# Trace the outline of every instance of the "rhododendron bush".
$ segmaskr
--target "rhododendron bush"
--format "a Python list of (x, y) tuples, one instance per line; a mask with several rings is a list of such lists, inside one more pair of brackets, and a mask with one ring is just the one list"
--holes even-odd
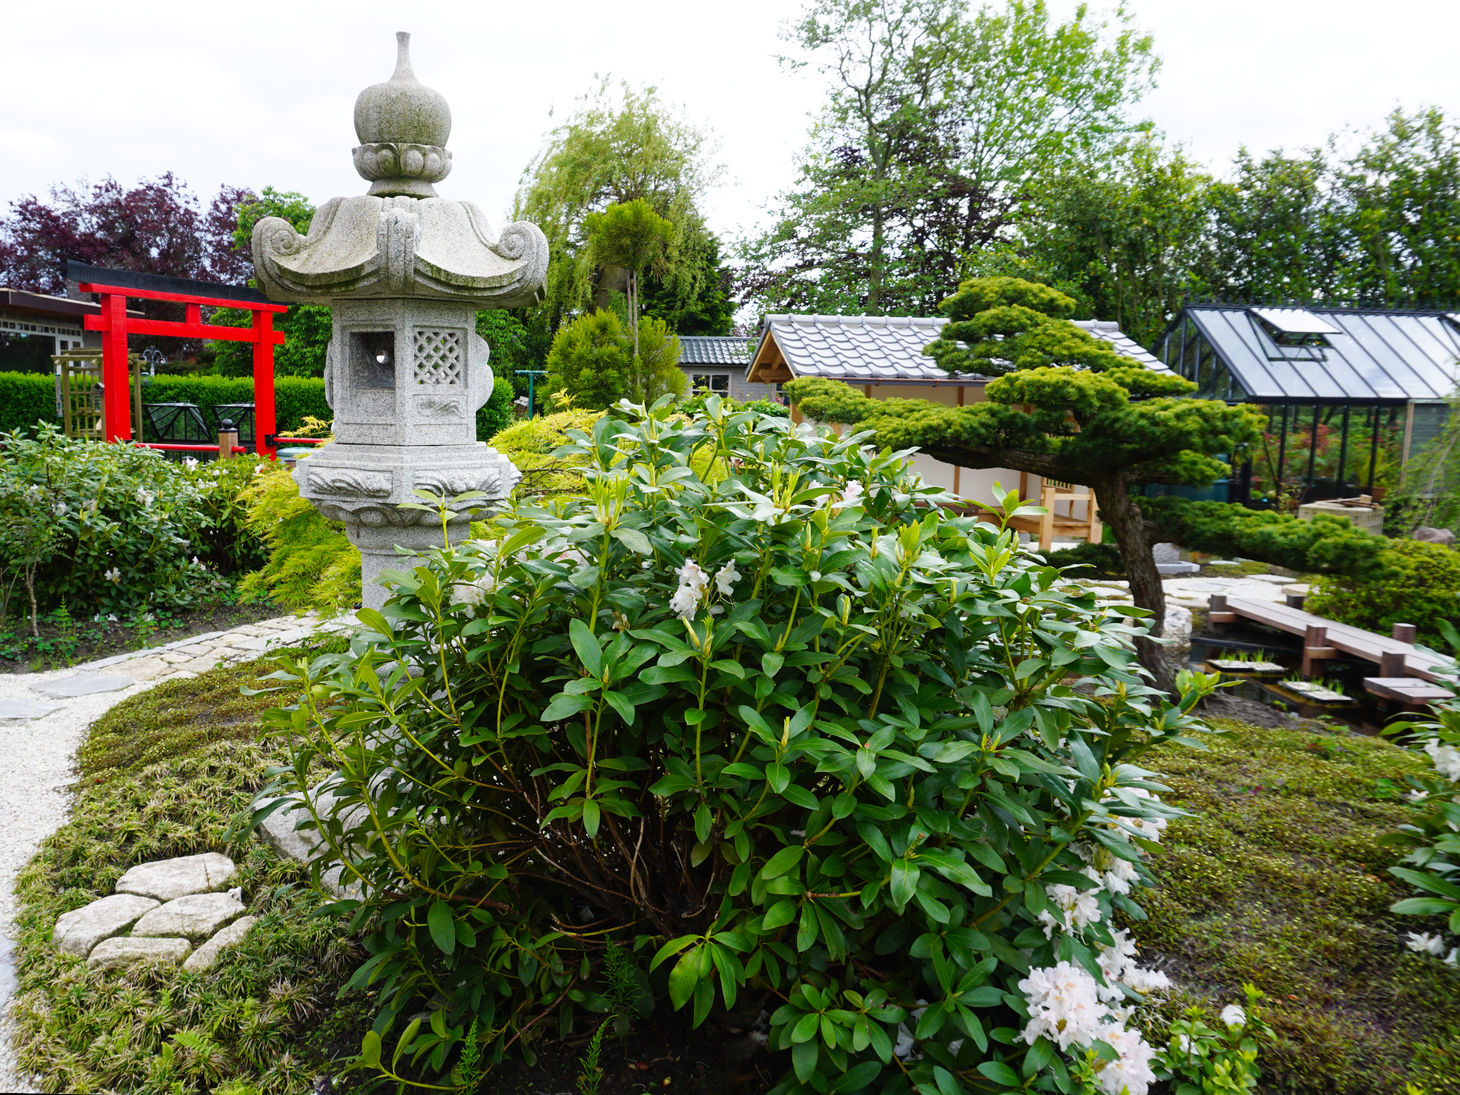
[(275, 790), (306, 799), (323, 840), (317, 871), (339, 864), (369, 955), (354, 980), (378, 989), (382, 1012), (360, 1060), (393, 1076), (448, 1075), (468, 1034), (489, 1060), (525, 1051), (562, 1031), (592, 1029), (605, 1009), (604, 948), (615, 942), (638, 955), (644, 1004), (685, 1010), (696, 1026), (730, 1011), (761, 1028), (784, 1073), (778, 1092), (1145, 1091), (1158, 1066), (1132, 1012), (1166, 978), (1143, 965), (1119, 920), (1141, 917), (1142, 857), (1171, 815), (1141, 755), (1190, 731), (1201, 677), (1177, 705), (1149, 687), (1134, 661), (1131, 624), (1019, 552), (1013, 533), (943, 509), (901, 456), (755, 412), (729, 412), (714, 399), (691, 421), (661, 406), (603, 417), (571, 446), (591, 470), (584, 495), (513, 506), (490, 524), (494, 537), (428, 552), (397, 576), (382, 612), (364, 611), (351, 651), (283, 665), (280, 681), (306, 685), (302, 702), (273, 715), (274, 732), (293, 752)]

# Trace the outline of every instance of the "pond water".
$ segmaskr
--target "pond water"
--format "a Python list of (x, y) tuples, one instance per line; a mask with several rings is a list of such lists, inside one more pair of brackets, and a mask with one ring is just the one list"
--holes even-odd
[(1306, 718), (1329, 717), (1361, 733), (1377, 734), (1386, 723), (1402, 712), (1398, 706), (1365, 692), (1363, 680), (1379, 673), (1374, 664), (1360, 659), (1337, 658), (1323, 663), (1323, 676), (1312, 679), (1316, 683), (1344, 694), (1339, 702), (1320, 702), (1307, 698), (1284, 686), (1283, 679), (1297, 674), (1301, 658), (1296, 651), (1279, 649), (1245, 639), (1196, 635), (1192, 640), (1190, 662), (1193, 667), (1211, 671), (1208, 659), (1226, 657), (1239, 652), (1252, 659), (1259, 655), (1284, 667), (1282, 674), (1252, 674), (1223, 671), (1223, 681), (1233, 681), (1228, 690), (1239, 696)]

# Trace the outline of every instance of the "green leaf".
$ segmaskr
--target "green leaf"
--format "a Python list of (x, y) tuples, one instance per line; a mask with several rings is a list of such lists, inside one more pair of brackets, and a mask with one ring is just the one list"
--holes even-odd
[(437, 947), (445, 954), (449, 955), (455, 952), (456, 936), (454, 920), (450, 906), (442, 899), (434, 899), (428, 911), (427, 921), (430, 934)]
[(760, 871), (760, 877), (765, 880), (776, 878), (787, 873), (798, 864), (804, 852), (803, 845), (793, 845), (781, 849), (774, 855)]
[(641, 531), (630, 528), (621, 527), (613, 530), (612, 537), (622, 543), (632, 551), (642, 555), (652, 555), (653, 549), (646, 535)]
[(601, 680), (603, 674), (603, 653), (598, 639), (584, 620), (574, 618), (569, 623), (570, 639), (574, 649), (590, 677)]
[(890, 881), (890, 896), (895, 910), (901, 912), (911, 898), (917, 887), (920, 871), (909, 864), (905, 857), (892, 862)]
[(774, 677), (784, 663), (784, 655), (778, 652), (770, 651), (762, 654), (762, 670), (767, 677)]
[(789, 923), (796, 915), (796, 903), (788, 898), (782, 898), (764, 915), (762, 923), (762, 931), (771, 932)]
[(601, 810), (599, 804), (591, 799), (586, 799), (583, 804), (582, 817), (585, 832), (589, 839), (595, 839), (599, 829), (601, 816)]
[(557, 722), (584, 710), (592, 705), (592, 697), (583, 695), (571, 695), (564, 693), (558, 693), (539, 717), (545, 723)]
[(703, 942), (684, 953), (671, 971), (668, 981), (669, 992), (672, 1005), (676, 1010), (683, 1007), (690, 999), (701, 977)]
[(362, 1038), (360, 1057), (364, 1064), (373, 1069), (379, 1069), (380, 1065), (382, 1046), (380, 1034), (373, 1030), (368, 1030)]
[(994, 1083), (1011, 1088), (1018, 1088), (1020, 1084), (1019, 1076), (1010, 1066), (1001, 1061), (985, 1061), (976, 1066), (979, 1072)]
[(803, 1084), (807, 1083), (816, 1070), (816, 1065), (819, 1058), (819, 1048), (815, 1040), (807, 1040), (793, 1046), (792, 1053), (793, 1070), (799, 1082)]

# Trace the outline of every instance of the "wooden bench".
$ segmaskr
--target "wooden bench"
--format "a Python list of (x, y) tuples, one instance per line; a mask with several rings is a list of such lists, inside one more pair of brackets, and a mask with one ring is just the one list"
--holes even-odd
[[(1039, 505), (1046, 511), (1041, 515), (1013, 518), (1008, 523), (1009, 527), (1038, 537), (1039, 551), (1048, 551), (1055, 538), (1078, 538), (1090, 543), (1100, 543), (1102, 525), (1096, 513), (1096, 502), (1093, 490), (1085, 486), (1044, 477), (1041, 487)], [(1085, 517), (1076, 516), (1076, 505), (1084, 505)]]

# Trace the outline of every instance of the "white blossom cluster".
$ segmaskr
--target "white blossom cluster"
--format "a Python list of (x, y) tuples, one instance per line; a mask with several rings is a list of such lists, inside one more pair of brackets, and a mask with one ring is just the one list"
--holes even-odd
[(1407, 935), (1407, 946), (1410, 950), (1435, 957), (1450, 965), (1460, 964), (1460, 948), (1448, 947), (1442, 935), (1411, 932)]
[(1097, 1063), (1096, 1082), (1105, 1095), (1147, 1095), (1150, 1084), (1157, 1080), (1151, 1065), (1155, 1051), (1136, 1029), (1126, 1027), (1127, 1011), (1109, 1006), (1102, 997), (1107, 996), (1112, 986), (1103, 986), (1085, 969), (1063, 960), (1052, 967), (1034, 969), (1017, 985), (1028, 1001), (1030, 1018), (1022, 1037), (1031, 1045), (1040, 1037), (1047, 1037), (1064, 1052), (1079, 1051), (1097, 1039), (1107, 1043), (1119, 1054), (1114, 1060)]
[(1460, 782), (1460, 748), (1431, 739), (1424, 746), (1425, 750), (1430, 756), (1439, 774), (1451, 782)]
[[(1112, 933), (1112, 944), (1100, 947), (1097, 959), (1101, 975), (1098, 979), (1085, 969), (1064, 960), (1051, 967), (1033, 969), (1017, 986), (1026, 996), (1030, 1018), (1021, 1036), (1031, 1045), (1041, 1036), (1049, 1038), (1062, 1052), (1081, 1052), (1097, 1039), (1109, 1044), (1119, 1054), (1115, 1060), (1097, 1063), (1096, 1083), (1106, 1095), (1145, 1095), (1156, 1078), (1150, 1064), (1155, 1052), (1136, 1027), (1129, 1026), (1130, 1009), (1121, 1005), (1126, 988), (1142, 995), (1171, 988), (1166, 973), (1138, 965), (1136, 945), (1125, 928)], [(1075, 850), (1085, 862), (1082, 872), (1094, 885), (1088, 888), (1056, 883), (1044, 888), (1051, 906), (1037, 918), (1050, 939), (1057, 929), (1078, 935), (1105, 916), (1104, 894), (1127, 895), (1140, 877), (1136, 863), (1115, 855), (1103, 846), (1076, 845)], [(1159, 842), (1167, 823), (1165, 818), (1123, 818), (1113, 828)], [(1123, 793), (1138, 798), (1155, 799), (1150, 791), (1130, 787)]]
[[(680, 583), (669, 603), (670, 609), (683, 618), (690, 619), (697, 613), (702, 603), (708, 599), (711, 575), (691, 558), (687, 558), (676, 574)], [(731, 596), (734, 584), (741, 576), (733, 559), (714, 573), (713, 582), (719, 594), (724, 597)]]

